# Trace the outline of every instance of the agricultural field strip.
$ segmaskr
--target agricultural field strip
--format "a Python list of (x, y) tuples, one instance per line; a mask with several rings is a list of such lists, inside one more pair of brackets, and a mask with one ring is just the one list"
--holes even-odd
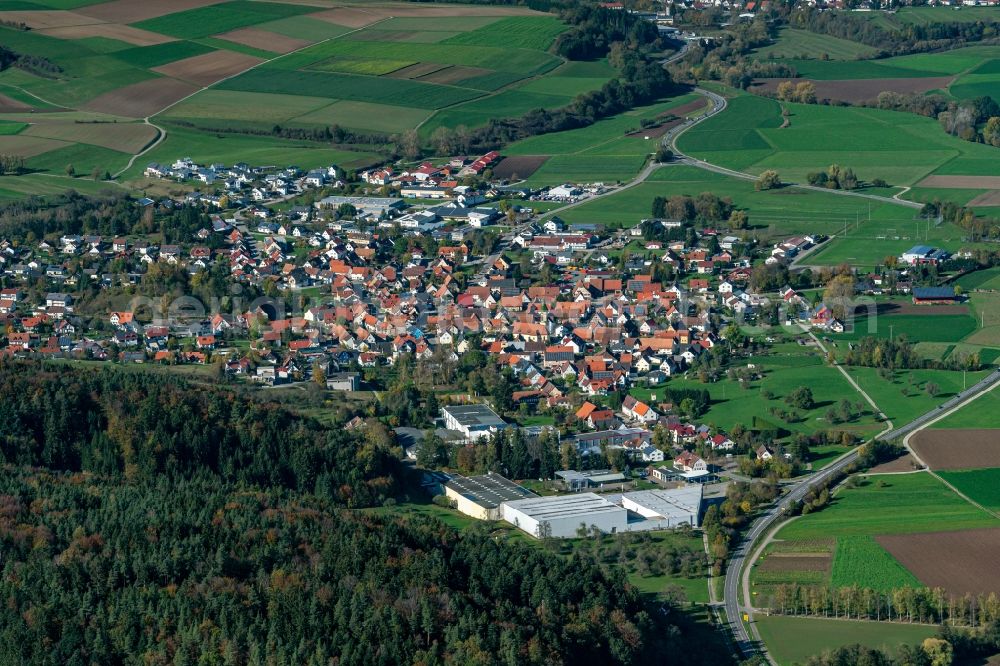
[[(162, 114), (173, 107), (205, 90), (209, 89), (222, 82), (243, 74), (260, 66), (288, 56), (299, 51), (292, 51), (288, 53), (277, 55), (275, 58), (258, 63), (243, 71), (204, 87), (200, 90), (175, 101), (156, 112), (145, 118), (144, 122), (155, 128), (159, 134), (158, 138), (139, 152), (132, 155), (127, 164), (121, 169), (112, 175), (116, 179), (132, 168), (137, 159), (153, 150), (166, 139), (167, 131), (161, 126), (155, 124), (150, 119)], [(359, 29), (329, 37), (324, 42), (340, 38), (358, 31)]]

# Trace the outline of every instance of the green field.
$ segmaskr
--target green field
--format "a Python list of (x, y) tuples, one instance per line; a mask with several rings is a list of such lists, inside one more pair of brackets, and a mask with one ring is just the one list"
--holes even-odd
[(294, 95), (307, 91), (313, 96), (377, 103), (403, 102), (410, 107), (433, 109), (456, 104), (479, 96), (480, 92), (455, 87), (380, 77), (364, 77), (351, 75), (309, 71), (294, 71), (257, 68), (217, 84), (216, 89)]
[[(874, 434), (881, 428), (867, 412), (855, 422), (831, 424), (826, 420), (826, 412), (845, 398), (853, 405), (861, 398), (836, 369), (823, 366), (823, 359), (810, 349), (793, 344), (776, 346), (772, 355), (755, 356), (754, 363), (764, 374), (763, 379), (751, 383), (743, 389), (738, 382), (726, 379), (704, 384), (695, 379), (671, 378), (666, 388), (708, 390), (712, 400), (709, 410), (698, 419), (703, 422), (728, 430), (738, 423), (744, 425), (753, 423), (756, 418), (764, 418), (791, 432), (809, 433), (830, 428), (854, 432), (861, 436)], [(798, 422), (784, 422), (770, 414), (769, 407), (790, 410), (783, 398), (800, 386), (810, 386), (817, 405), (813, 410), (803, 411)], [(664, 394), (658, 389), (637, 389), (629, 392), (642, 400), (657, 402)], [(836, 450), (818, 451), (821, 466)], [(766, 390), (775, 395), (772, 400), (765, 399), (762, 394)]]
[(171, 62), (208, 53), (212, 51), (210, 47), (190, 41), (177, 41), (156, 45), (130, 48), (116, 52), (115, 57), (120, 60), (131, 65), (142, 68), (151, 68), (164, 65)]
[[(902, 206), (817, 191), (789, 188), (759, 192), (755, 190), (753, 182), (683, 165), (672, 165), (661, 168), (642, 184), (569, 210), (559, 216), (571, 223), (595, 222), (611, 226), (633, 226), (650, 215), (653, 198), (657, 196), (688, 195), (695, 196), (703, 192), (711, 192), (732, 199), (737, 207), (746, 211), (752, 231), (765, 239), (802, 233), (834, 234), (842, 231), (847, 220), (867, 219), (870, 211), (872, 221), (863, 223), (872, 227), (900, 227), (912, 224), (912, 211)], [(810, 255), (808, 263), (835, 263), (815, 259), (825, 250), (821, 248), (816, 254)], [(531, 180), (540, 181), (549, 167), (547, 163)], [(878, 255), (879, 261), (890, 251)]]
[(288, 125), (317, 125), (328, 126), (335, 125), (372, 131), (390, 133), (400, 132), (418, 125), (431, 115), (429, 110), (387, 105), (371, 104), (366, 102), (341, 101), (330, 104), (326, 104), (320, 108), (288, 119)]
[[(874, 368), (850, 366), (845, 368), (860, 386), (869, 394), (879, 407), (894, 424), (903, 424), (931, 410), (962, 390), (964, 386), (971, 386), (987, 375), (986, 371), (965, 373), (958, 371), (923, 369), (907, 370), (892, 374), (892, 380), (883, 379)], [(929, 395), (925, 388), (929, 381), (938, 386), (939, 392), (934, 396)]]
[(975, 289), (992, 290), (996, 290), (1000, 289), (1000, 267), (996, 267), (976, 271), (965, 275), (956, 280), (955, 284), (961, 286), (963, 290), (968, 291)]
[(304, 115), (330, 105), (330, 100), (325, 98), (210, 89), (202, 92), (169, 109), (162, 117), (173, 118), (212, 120), (245, 120), (271, 124), (285, 121), (293, 117)]
[[(782, 103), (770, 99), (741, 95), (730, 100), (730, 108), (679, 136), (678, 147), (683, 151), (715, 164), (752, 173), (775, 168), (787, 181), (804, 182), (809, 172), (825, 169), (830, 163), (851, 166), (863, 181), (881, 177), (894, 186), (911, 185), (948, 163), (948, 172), (984, 175), (1000, 172), (1000, 160), (995, 159), (994, 148), (965, 141), (945, 134), (935, 120), (912, 114), (874, 109), (833, 107)], [(789, 127), (781, 128), (781, 108), (789, 109)]]
[(921, 582), (870, 536), (866, 535), (838, 537), (832, 566), (831, 583), (834, 587), (847, 587), (855, 585), (888, 592), (903, 587), (922, 587)]
[(990, 428), (1000, 429), (1000, 389), (995, 389), (982, 394), (973, 401), (942, 419), (929, 426), (934, 429)]
[(959, 99), (971, 99), (983, 96), (1000, 97), (1000, 59), (990, 59), (972, 71), (961, 76), (949, 86), (950, 94)]
[(820, 512), (809, 514), (789, 523), (776, 534), (778, 538), (789, 540), (852, 536), (958, 530), (976, 527), (996, 526), (996, 519), (965, 501), (928, 473), (866, 477), (858, 488), (841, 488), (836, 494), (830, 506)]
[(956, 488), (960, 492), (964, 494), (974, 501), (990, 510), (1000, 510), (1000, 469), (996, 468), (956, 471), (943, 471), (937, 472), (941, 477)]
[(937, 627), (929, 625), (908, 624), (778, 616), (766, 617), (758, 614), (754, 621), (771, 654), (780, 666), (790, 666), (804, 662), (811, 656), (847, 645), (857, 643), (870, 647), (885, 649), (891, 653), (903, 645), (917, 644), (936, 633)]
[(923, 70), (892, 65), (890, 60), (825, 61), (812, 59), (788, 58), (780, 61), (795, 68), (799, 76), (816, 80), (888, 79), (911, 78), (923, 78), (940, 76), (942, 74), (929, 70)]
[(312, 71), (358, 74), (373, 76), (381, 76), (417, 63), (410, 61), (391, 60), (381, 59), (359, 59), (336, 57), (312, 64), (309, 68)]
[(279, 3), (253, 2), (246, 0), (234, 0), (236, 1), (177, 12), (133, 24), (138, 28), (185, 39), (206, 37), (283, 18), (316, 11), (314, 7)]
[(509, 17), (447, 39), (441, 43), (471, 46), (494, 43), (498, 35), (502, 35), (502, 43), (506, 48), (529, 49), (540, 51), (547, 51), (557, 36), (565, 30), (565, 25), (555, 17)]
[(357, 168), (377, 161), (377, 157), (370, 153), (349, 151), (324, 147), (320, 144), (262, 136), (228, 135), (208, 135), (185, 128), (170, 126), (167, 138), (123, 175), (127, 179), (139, 177), (148, 162), (171, 163), (179, 155), (188, 156), (200, 163), (220, 162), (230, 164), (242, 161), (252, 164), (273, 164), (282, 165), (294, 163), (301, 168), (313, 168), (335, 164), (347, 168)]
[(849, 60), (861, 57), (866, 57), (875, 53), (875, 49), (860, 43), (799, 29), (783, 28), (780, 32), (778, 38), (775, 43), (755, 51), (755, 55), (762, 60), (774, 58), (793, 58), (805, 56), (812, 58), (820, 57), (824, 54), (835, 60)]
[(27, 123), (22, 122), (2, 120), (0, 123), (0, 136), (6, 136), (15, 135), (19, 133), (23, 130), (28, 127)]

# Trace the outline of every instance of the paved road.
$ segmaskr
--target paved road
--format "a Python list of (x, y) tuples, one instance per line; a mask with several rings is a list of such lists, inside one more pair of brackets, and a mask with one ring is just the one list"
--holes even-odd
[[(757, 540), (767, 533), (783, 515), (786, 507), (804, 498), (811, 488), (823, 483), (849, 466), (857, 459), (859, 449), (855, 448), (821, 471), (805, 479), (756, 519), (739, 544), (733, 551), (727, 566), (723, 599), (729, 624), (733, 631), (740, 654), (748, 657), (758, 652), (768, 655), (751, 636), (741, 616), (747, 609), (740, 602), (740, 588), (744, 565)], [(955, 396), (937, 408), (900, 427), (882, 434), (880, 438), (887, 441), (898, 439), (920, 428), (947, 410), (971, 399), (1000, 381), (1000, 368), (973, 386)]]

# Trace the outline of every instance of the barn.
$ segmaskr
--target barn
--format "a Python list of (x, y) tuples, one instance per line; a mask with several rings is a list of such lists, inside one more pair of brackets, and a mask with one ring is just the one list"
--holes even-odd
[(960, 302), (960, 297), (956, 295), (952, 287), (915, 287), (912, 291), (912, 300), (913, 304), (953, 304)]

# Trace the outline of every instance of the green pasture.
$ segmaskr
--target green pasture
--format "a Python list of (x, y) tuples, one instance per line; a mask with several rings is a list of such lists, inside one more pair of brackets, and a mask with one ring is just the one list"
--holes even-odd
[(923, 639), (936, 635), (937, 626), (928, 625), (812, 618), (808, 617), (770, 616), (756, 615), (754, 621), (772, 656), (780, 666), (790, 666), (803, 663), (809, 658), (825, 651), (856, 643), (875, 648), (882, 648), (893, 654), (900, 646), (922, 643)]
[(762, 60), (777, 58), (795, 58), (799, 57), (818, 58), (824, 54), (833, 60), (851, 60), (856, 58), (872, 56), (876, 50), (860, 43), (848, 40), (803, 30), (791, 28), (782, 28), (775, 43), (754, 51), (758, 58)]
[(835, 340), (857, 340), (863, 337), (871, 336), (887, 339), (892, 336), (906, 335), (912, 342), (957, 342), (963, 340), (977, 328), (977, 321), (969, 315), (957, 315), (883, 314), (871, 322), (867, 319), (855, 320), (855, 330), (849, 333), (830, 335)]
[(803, 516), (789, 523), (776, 534), (777, 538), (788, 540), (869, 535), (948, 531), (996, 525), (996, 518), (966, 502), (928, 472), (900, 475), (876, 475), (863, 477), (858, 487), (842, 487), (834, 496), (830, 505), (821, 511)]
[[(823, 360), (813, 351), (788, 352), (788, 357), (796, 359), (794, 364), (785, 363), (785, 354), (755, 357), (755, 365), (765, 373), (763, 379), (752, 382), (744, 389), (738, 382), (724, 379), (708, 383), (677, 377), (670, 379), (665, 388), (707, 390), (711, 397), (710, 407), (698, 420), (729, 430), (737, 424), (749, 425), (757, 418), (763, 418), (790, 432), (812, 433), (821, 430), (834, 429), (853, 432), (862, 437), (874, 434), (882, 428), (874, 420), (867, 405), (857, 421), (844, 423), (830, 423), (825, 416), (830, 408), (836, 409), (841, 400), (848, 400), (852, 406), (862, 399), (836, 369), (823, 366)], [(785, 401), (785, 397), (801, 385), (811, 387), (816, 405), (812, 410), (794, 410)], [(641, 399), (655, 402), (665, 396), (665, 389), (633, 389), (630, 393)], [(844, 449), (817, 449), (817, 462), (822, 466), (841, 453)], [(772, 407), (788, 412), (799, 411), (800, 420), (794, 422), (785, 422), (769, 412)], [(765, 390), (774, 395), (770, 400), (764, 397)]]
[(77, 174), (88, 175), (96, 168), (100, 170), (102, 174), (106, 171), (115, 172), (125, 166), (130, 158), (129, 154), (97, 146), (84, 144), (65, 143), (65, 147), (60, 148), (37, 155), (26, 160), (26, 166), (31, 169), (60, 175), (65, 174), (66, 165), (73, 165)]
[(937, 473), (960, 492), (979, 504), (991, 510), (1000, 510), (1000, 468), (987, 468), (983, 469), (956, 471), (941, 471)]
[(694, 94), (686, 94), (670, 100), (635, 109), (627, 113), (600, 120), (584, 128), (556, 132), (528, 138), (511, 144), (504, 149), (504, 155), (557, 155), (580, 154), (596, 151), (607, 145), (617, 146), (625, 143), (641, 148), (637, 152), (647, 155), (651, 147), (641, 140), (626, 139), (626, 132), (640, 130), (642, 119), (654, 119), (661, 114), (669, 114), (670, 110), (699, 98)]
[(365, 31), (370, 31), (376, 28), (380, 31), (397, 32), (441, 32), (462, 33), (474, 31), (484, 28), (501, 20), (500, 16), (457, 16), (453, 17), (395, 17), (379, 22), (374, 28), (366, 28)]
[(3, 120), (0, 120), (0, 135), (4, 136), (15, 135), (19, 133), (27, 127), (28, 127), (28, 123)]
[[(972, 386), (986, 375), (987, 371), (964, 373), (960, 371), (925, 369), (908, 370), (892, 373), (889, 379), (883, 379), (875, 368), (851, 366), (844, 367), (852, 377), (872, 398), (886, 416), (896, 425), (902, 425), (928, 412), (963, 390), (967, 386)], [(929, 382), (938, 386), (938, 393), (933, 396), (926, 392), (926, 387)]]

